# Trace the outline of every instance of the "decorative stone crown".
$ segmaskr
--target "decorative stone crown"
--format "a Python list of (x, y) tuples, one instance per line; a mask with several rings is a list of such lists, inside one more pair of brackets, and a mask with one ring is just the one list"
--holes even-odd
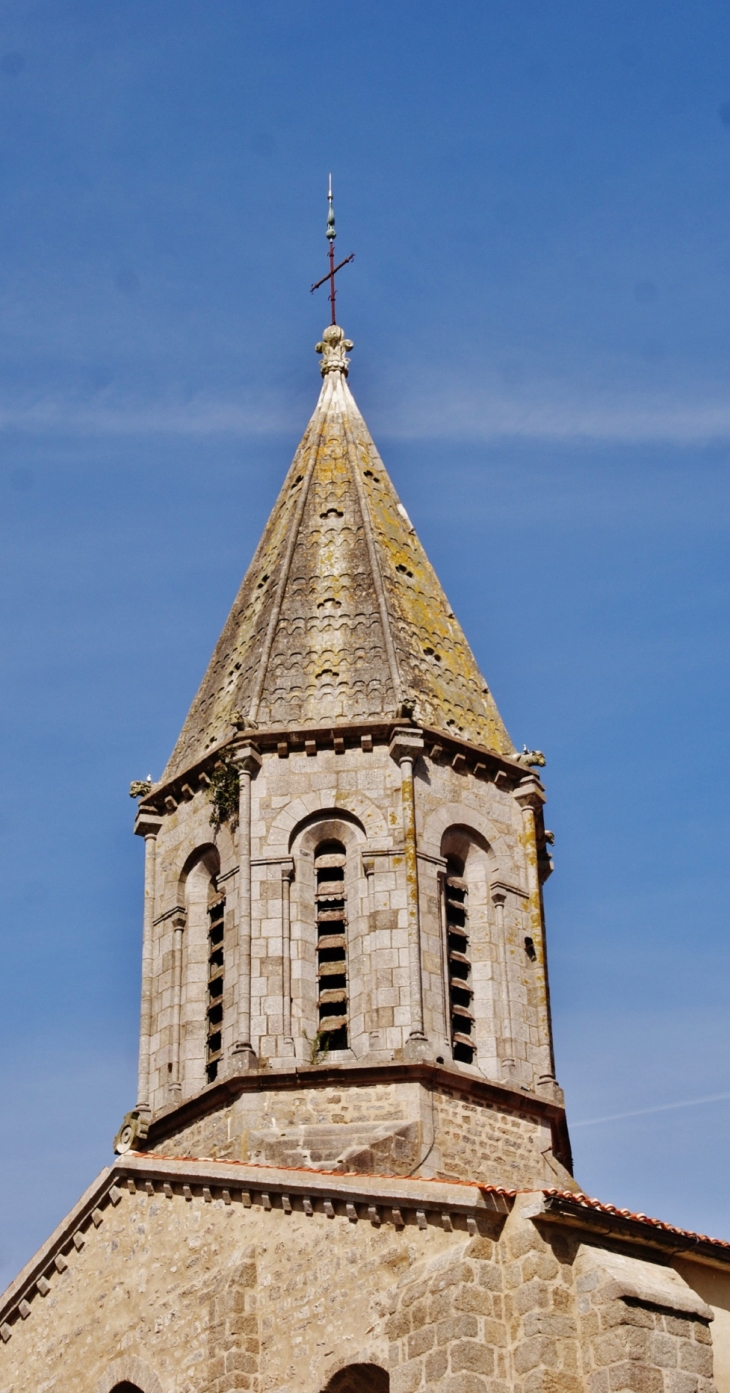
[(316, 352), (322, 354), (320, 369), (323, 377), (330, 372), (335, 371), (342, 372), (347, 378), (349, 366), (349, 360), (346, 355), (346, 351), (351, 350), (354, 346), (353, 342), (345, 337), (344, 332), (338, 325), (330, 325), (325, 329), (322, 340), (315, 345)]

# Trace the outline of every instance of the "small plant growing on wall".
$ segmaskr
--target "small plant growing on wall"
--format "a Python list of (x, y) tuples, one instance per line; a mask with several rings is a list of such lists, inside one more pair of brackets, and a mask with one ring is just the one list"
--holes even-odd
[(326, 1059), (329, 1052), (329, 1040), (327, 1032), (317, 1032), (311, 1039), (308, 1035), (306, 1031), (302, 1031), (309, 1048), (310, 1054), (309, 1063), (315, 1065), (321, 1063)]
[(217, 833), (224, 823), (229, 823), (233, 831), (238, 826), (239, 788), (240, 781), (238, 769), (231, 759), (222, 758), (216, 765), (211, 774), (208, 796), (213, 804), (210, 822)]

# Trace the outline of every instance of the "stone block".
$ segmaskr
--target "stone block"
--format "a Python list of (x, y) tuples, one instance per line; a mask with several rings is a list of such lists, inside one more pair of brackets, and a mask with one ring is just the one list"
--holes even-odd
[(663, 1376), (661, 1371), (650, 1367), (643, 1363), (635, 1362), (624, 1362), (613, 1365), (609, 1370), (609, 1383), (610, 1393), (663, 1393)]
[(441, 1393), (488, 1393), (488, 1382), (486, 1378), (472, 1372), (464, 1371), (453, 1375), (443, 1380)]
[(424, 1325), (408, 1336), (406, 1343), (406, 1358), (410, 1360), (430, 1351), (435, 1342), (435, 1328), (431, 1325)]
[(711, 1379), (713, 1372), (713, 1363), (712, 1348), (695, 1342), (681, 1341), (679, 1345), (679, 1354), (678, 1363), (681, 1370), (699, 1375)]
[(479, 1325), (476, 1317), (462, 1313), (439, 1322), (436, 1328), (437, 1342), (440, 1347), (459, 1339), (473, 1339), (477, 1337), (479, 1332)]
[(390, 1383), (391, 1393), (415, 1393), (423, 1381), (424, 1368), (422, 1360), (416, 1360), (412, 1362), (403, 1364), (392, 1370)]
[(516, 1371), (521, 1374), (526, 1374), (531, 1370), (541, 1366), (545, 1368), (554, 1369), (558, 1366), (558, 1350), (555, 1342), (544, 1336), (536, 1336), (529, 1339), (521, 1340), (514, 1350), (514, 1362)]
[(440, 1348), (433, 1351), (426, 1357), (425, 1364), (425, 1379), (428, 1386), (432, 1385), (435, 1381), (440, 1379), (446, 1374), (448, 1367), (448, 1350), (445, 1348)]
[(457, 1340), (450, 1346), (449, 1353), (450, 1364), (452, 1372), (456, 1373), (466, 1370), (484, 1375), (493, 1375), (495, 1362), (494, 1351), (486, 1344), (479, 1340)]
[[(699, 1388), (701, 1381), (696, 1375), (673, 1369), (664, 1372), (664, 1393), (699, 1393)], [(715, 1393), (714, 1386), (710, 1385), (713, 1393)]]

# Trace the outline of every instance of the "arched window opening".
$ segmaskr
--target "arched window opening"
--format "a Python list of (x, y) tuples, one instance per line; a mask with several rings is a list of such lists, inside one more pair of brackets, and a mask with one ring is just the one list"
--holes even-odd
[(367, 1363), (350, 1364), (337, 1372), (329, 1381), (322, 1393), (390, 1393), (390, 1380), (387, 1371), (378, 1365)]
[(476, 1050), (473, 1039), (474, 1019), (472, 1010), (473, 994), (471, 983), (471, 963), (469, 954), (468, 907), (468, 889), (464, 874), (464, 863), (457, 857), (452, 855), (447, 858), (445, 885), (445, 906), (451, 1035), (454, 1060), (471, 1064)]
[(141, 1391), (136, 1384), (134, 1384), (128, 1381), (124, 1381), (114, 1385), (110, 1393), (141, 1393)]
[(224, 921), (225, 897), (218, 894), (208, 908), (208, 962), (207, 1005), (206, 1082), (212, 1082), (217, 1078), (222, 1055), (223, 1001), (225, 956), (225, 926)]
[(329, 1049), (346, 1049), (348, 1045), (348, 1017), (345, 861), (345, 848), (342, 842), (331, 840), (320, 843), (315, 852), (317, 948), (318, 1004), (318, 1034)]

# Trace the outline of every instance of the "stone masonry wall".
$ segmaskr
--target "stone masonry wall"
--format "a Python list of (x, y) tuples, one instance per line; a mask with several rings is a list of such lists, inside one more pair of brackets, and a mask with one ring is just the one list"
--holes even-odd
[(108, 1393), (116, 1369), (143, 1370), (143, 1393), (318, 1393), (335, 1373), (353, 1363), (374, 1363), (389, 1373), (392, 1393), (645, 1393), (713, 1393), (711, 1311), (685, 1281), (664, 1264), (611, 1251), (574, 1231), (529, 1218), (535, 1196), (521, 1195), (508, 1218), (483, 1212), (472, 1235), (458, 1215), (408, 1213), (405, 1223), (383, 1206), (370, 1221), (367, 1208), (337, 1202), (330, 1217), (319, 1200), (308, 1215), (296, 1194), (284, 1205), (234, 1189), (215, 1192), (137, 1179), (137, 1189), (102, 1205), (77, 1248), (69, 1242), (64, 1270), (51, 1272), (43, 1294), (36, 1290), (0, 1348), (0, 1386), (4, 1393)]
[(508, 1187), (530, 1187), (536, 1184), (573, 1184), (572, 1179), (552, 1154), (550, 1124), (531, 1113), (472, 1099), (466, 1090), (446, 1081), (432, 1090), (417, 1082), (315, 1088), (300, 1077), (297, 1089), (245, 1092), (231, 1103), (164, 1137), (152, 1148), (163, 1155), (235, 1159), (271, 1165), (313, 1166), (370, 1173), (403, 1174), (459, 1178)]

